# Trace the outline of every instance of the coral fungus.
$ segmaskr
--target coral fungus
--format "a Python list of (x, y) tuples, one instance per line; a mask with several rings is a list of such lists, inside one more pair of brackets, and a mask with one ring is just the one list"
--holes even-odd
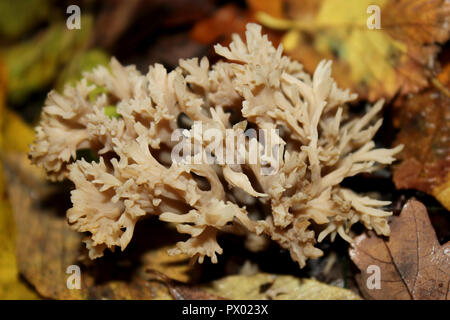
[[(222, 250), (217, 241), (217, 232), (230, 232), (246, 236), (252, 250), (262, 249), (266, 240), (271, 239), (290, 252), (292, 258), (303, 268), (307, 259), (320, 257), (323, 252), (314, 246), (329, 234), (333, 240), (336, 234), (351, 242), (350, 227), (358, 222), (382, 235), (390, 235), (386, 217), (392, 214), (381, 208), (389, 203), (363, 196), (340, 186), (343, 179), (364, 172), (370, 172), (394, 161), (394, 156), (401, 148), (388, 149), (376, 148), (372, 139), (382, 122), (377, 116), (384, 102), (379, 101), (361, 117), (351, 117), (345, 104), (356, 96), (338, 88), (331, 76), (331, 62), (321, 61), (312, 78), (302, 70), (302, 65), (282, 55), (282, 46), (275, 49), (257, 24), (248, 24), (245, 43), (237, 34), (228, 48), (216, 44), (214, 51), (225, 59), (211, 66), (206, 58), (181, 60), (175, 70), (168, 72), (162, 65), (156, 64), (144, 76), (133, 66), (123, 67), (113, 58), (108, 68), (101, 66), (88, 73), (75, 85), (66, 85), (63, 94), (50, 91), (37, 132), (37, 140), (31, 148), (31, 161), (45, 168), (50, 179), (57, 181), (68, 178), (76, 185), (71, 195), (73, 206), (67, 213), (68, 222), (74, 230), (90, 233), (86, 243), (91, 259), (102, 256), (104, 249), (120, 246), (123, 251), (131, 239), (136, 222), (145, 215), (157, 215), (160, 220), (173, 223), (178, 231), (191, 237), (186, 241), (177, 243), (170, 254), (185, 253), (202, 263), (206, 255), (215, 263)], [(172, 135), (182, 126), (183, 145), (201, 145), (201, 157), (219, 139), (197, 135), (193, 123), (223, 134), (219, 136), (225, 141), (225, 131), (232, 130), (244, 142), (235, 146), (242, 161), (235, 163), (220, 161), (212, 163), (188, 161), (196, 156), (196, 150), (179, 161), (173, 161), (173, 149), (180, 144)], [(88, 149), (98, 157), (98, 161), (77, 160), (77, 150)], [(274, 136), (247, 136), (244, 131), (250, 128), (276, 132)], [(260, 149), (272, 151), (252, 162), (250, 148), (255, 145)], [(263, 170), (276, 162), (276, 171), (268, 174)]]

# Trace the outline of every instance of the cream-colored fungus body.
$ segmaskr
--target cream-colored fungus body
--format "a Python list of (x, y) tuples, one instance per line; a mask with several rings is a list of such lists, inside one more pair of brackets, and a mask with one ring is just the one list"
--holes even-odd
[[(346, 103), (355, 99), (355, 95), (338, 88), (331, 76), (331, 62), (321, 61), (312, 77), (302, 70), (302, 65), (282, 55), (282, 48), (275, 49), (257, 24), (248, 24), (245, 42), (235, 35), (229, 48), (216, 44), (215, 51), (225, 59), (211, 66), (206, 58), (181, 60), (175, 70), (168, 72), (162, 65), (156, 64), (144, 76), (133, 66), (123, 67), (113, 58), (108, 68), (101, 66), (86, 74), (75, 86), (67, 85), (63, 93), (50, 92), (37, 131), (37, 138), (31, 149), (32, 161), (45, 168), (50, 179), (58, 181), (68, 178), (76, 185), (71, 195), (73, 206), (67, 213), (68, 222), (75, 231), (91, 233), (85, 241), (92, 259), (102, 256), (105, 249), (119, 246), (123, 251), (131, 240), (136, 222), (145, 215), (157, 215), (161, 220), (175, 224), (178, 231), (191, 237), (186, 241), (177, 243), (170, 254), (185, 253), (202, 263), (206, 255), (215, 263), (222, 250), (216, 239), (218, 232), (233, 232), (247, 237), (246, 244), (253, 250), (263, 250), (269, 238), (291, 252), (291, 257), (303, 267), (307, 259), (320, 257), (323, 252), (314, 246), (329, 234), (333, 240), (336, 234), (351, 242), (350, 227), (358, 222), (382, 235), (390, 235), (386, 217), (392, 214), (381, 209), (390, 202), (372, 199), (339, 186), (343, 179), (364, 172), (370, 172), (394, 161), (394, 156), (402, 148), (388, 149), (376, 148), (372, 139), (382, 122), (377, 116), (384, 102), (378, 102), (361, 117), (350, 117)], [(252, 163), (247, 156), (242, 164), (191, 164), (170, 162), (170, 152), (177, 143), (170, 136), (178, 128), (180, 113), (210, 129), (224, 131), (232, 129), (239, 136), (249, 127), (268, 130), (280, 129), (276, 139), (245, 138), (244, 152), (254, 139), (267, 147), (278, 146), (278, 172), (270, 175), (262, 174), (262, 162)], [(79, 149), (89, 149), (100, 158), (96, 161), (74, 160)], [(202, 139), (198, 142), (206, 149), (214, 140)], [(230, 113), (241, 119), (230, 123)], [(198, 139), (191, 130), (190, 144)], [(107, 113), (115, 106), (115, 117)]]

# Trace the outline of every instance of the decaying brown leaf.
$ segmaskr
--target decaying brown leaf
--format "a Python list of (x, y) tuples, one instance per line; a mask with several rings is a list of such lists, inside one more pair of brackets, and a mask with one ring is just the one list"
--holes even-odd
[(349, 290), (325, 284), (313, 279), (302, 279), (286, 275), (278, 275), (263, 273), (256, 274), (247, 276), (243, 275), (237, 275), (229, 276), (212, 282), (212, 283), (202, 286), (205, 290), (213, 294), (225, 297), (230, 299), (281, 300), (357, 300), (361, 299), (358, 295)]
[(395, 111), (394, 126), (400, 129), (395, 144), (401, 144), (406, 145), (399, 156), (401, 163), (394, 167), (394, 174), (393, 179), (397, 189), (416, 189), (434, 196), (448, 209), (450, 208), (450, 98), (440, 91), (435, 89), (429, 89), (421, 93), (405, 98)]
[(190, 36), (197, 41), (204, 44), (213, 44), (220, 40), (222, 44), (228, 44), (231, 38), (232, 33), (244, 34), (246, 25), (252, 18), (249, 13), (233, 4), (228, 4), (218, 10), (211, 16), (196, 23), (191, 31)]
[[(397, 1), (375, 0), (283, 0), (265, 1), (247, 0), (248, 10), (240, 9), (232, 5), (228, 5), (219, 10), (212, 16), (196, 24), (191, 34), (194, 39), (203, 43), (211, 44), (219, 40), (227, 43), (234, 32), (242, 33), (245, 23), (255, 21), (265, 26), (270, 39), (276, 46), (281, 41), (287, 54), (301, 62), (311, 74), (322, 59), (333, 60), (333, 76), (341, 87), (350, 88), (359, 94), (359, 98), (375, 101), (381, 98), (391, 99), (396, 93), (405, 94), (418, 91), (428, 86), (430, 78), (434, 77), (435, 59), (439, 49), (438, 43), (446, 43), (450, 35), (450, 2), (443, 0), (403, 0)], [(369, 7), (374, 5), (379, 7), (380, 28), (370, 29), (367, 24), (376, 21), (371, 18), (375, 11), (368, 11)]]
[[(133, 268), (127, 266), (127, 260), (122, 261), (122, 266), (106, 262), (86, 267), (79, 259), (82, 253), (80, 249), (80, 236), (69, 229), (65, 220), (64, 214), (59, 213), (51, 206), (42, 204), (42, 199), (34, 197), (32, 192), (12, 171), (8, 176), (8, 190), (17, 225), (17, 257), (19, 269), (22, 274), (36, 289), (44, 297), (58, 299), (170, 299), (167, 290), (162, 284), (155, 284), (151, 286), (140, 276), (138, 271), (132, 272)], [(71, 275), (66, 273), (67, 268), (73, 264), (81, 267), (81, 289), (71, 289), (67, 288), (67, 279)], [(47, 201), (56, 201), (55, 198)]]
[[(246, 24), (250, 22), (256, 22), (255, 14), (255, 10), (246, 10), (239, 7), (234, 4), (228, 4), (214, 12), (214, 14), (197, 22), (192, 29), (189, 36), (196, 41), (202, 44), (212, 45), (218, 43), (224, 45), (228, 45), (231, 40), (231, 34), (236, 33), (242, 37), (244, 36)], [(276, 45), (278, 45), (280, 40), (280, 33), (268, 29), (264, 29), (264, 33), (268, 35), (269, 40)], [(252, 1), (257, 8), (271, 6), (271, 1)], [(273, 3), (276, 7), (278, 5), (275, 0)]]
[[(441, 246), (438, 241), (424, 205), (413, 198), (406, 203), (399, 217), (394, 217), (391, 225), (391, 234), (389, 240), (385, 240), (370, 233), (359, 236), (350, 250), (350, 257), (361, 271), (359, 282), (360, 289), (367, 298), (374, 299), (434, 299), (450, 299), (450, 241)], [(374, 273), (368, 271), (368, 266), (376, 266), (380, 268), (380, 288), (368, 289), (367, 282)]]
[[(13, 215), (9, 201), (6, 194), (3, 171), (3, 155), (10, 142), (7, 138), (10, 135), (9, 130), (13, 127), (17, 129), (10, 117), (12, 113), (5, 110), (4, 102), (5, 88), (5, 80), (2, 64), (0, 60), (0, 149), (0, 299), (35, 299), (39, 296), (20, 280), (15, 253), (15, 248), (16, 230)], [(15, 147), (21, 148), (20, 140)], [(20, 135), (22, 131), (16, 131), (15, 134)]]
[[(145, 268), (150, 267), (163, 271), (175, 279), (188, 282), (196, 271), (189, 265), (187, 256), (181, 256), (168, 258), (162, 239), (169, 233), (167, 229), (157, 227), (153, 230), (145, 229), (145, 220), (141, 226), (143, 237), (136, 239), (135, 248), (124, 256), (113, 256), (89, 265), (82, 258), (84, 254), (79, 233), (69, 230), (64, 214), (70, 201), (65, 195), (68, 191), (62, 186), (53, 186), (46, 183), (39, 169), (31, 165), (26, 155), (27, 146), (33, 139), (32, 129), (27, 127), (17, 116), (13, 115), (8, 118), (7, 125), (2, 129), (7, 131), (6, 136), (11, 136), (14, 131), (22, 140), (6, 139), (3, 148), (2, 157), (6, 179), (6, 188), (16, 224), (16, 251), (18, 270), (36, 289), (42, 297), (57, 299), (167, 299), (171, 298), (166, 286), (160, 283), (149, 283), (146, 279)], [(71, 274), (65, 273), (70, 265), (78, 265), (81, 269), (81, 289), (71, 289), (67, 288), (67, 280)], [(151, 241), (148, 237), (149, 232), (156, 238)], [(56, 190), (63, 188), (59, 194)]]

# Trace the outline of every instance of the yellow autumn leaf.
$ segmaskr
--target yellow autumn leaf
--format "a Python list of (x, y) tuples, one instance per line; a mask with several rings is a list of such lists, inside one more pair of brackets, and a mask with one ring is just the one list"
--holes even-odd
[[(305, 1), (293, 0), (278, 0), (282, 5), (284, 17), (280, 18), (273, 15), (270, 7), (252, 6), (252, 1), (249, 1), (250, 8), (257, 11), (257, 20), (268, 28), (287, 31), (282, 39), (283, 45), (289, 55), (303, 63), (308, 72), (312, 72), (321, 59), (330, 59), (334, 61), (333, 75), (341, 87), (350, 88), (359, 93), (360, 98), (367, 98), (372, 101), (381, 98), (391, 98), (398, 92), (404, 94), (417, 91), (425, 87), (433, 73), (430, 67), (439, 48), (436, 44), (443, 43), (449, 38), (450, 28), (450, 5), (449, 1), (402, 0), (398, 1), (376, 0), (314, 0), (312, 5), (310, 0)], [(375, 26), (378, 17), (380, 24)]]
[(258, 273), (250, 276), (244, 275), (235, 275), (222, 278), (202, 287), (207, 292), (230, 299), (249, 300), (261, 300), (265, 299), (282, 300), (357, 300), (362, 299), (358, 295), (349, 290), (322, 283), (314, 279), (302, 279), (287, 275), (279, 275), (263, 273)]

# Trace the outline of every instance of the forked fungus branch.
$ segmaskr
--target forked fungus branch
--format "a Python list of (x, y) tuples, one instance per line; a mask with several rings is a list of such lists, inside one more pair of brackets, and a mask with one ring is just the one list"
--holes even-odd
[[(101, 257), (106, 248), (113, 249), (117, 246), (124, 250), (132, 238), (136, 222), (146, 215), (156, 215), (161, 220), (175, 224), (178, 232), (190, 235), (188, 241), (176, 243), (170, 254), (184, 253), (202, 262), (207, 255), (214, 263), (222, 250), (216, 239), (218, 232), (231, 232), (246, 236), (248, 246), (254, 250), (264, 248), (265, 241), (271, 239), (290, 252), (292, 258), (303, 268), (307, 259), (320, 257), (323, 252), (314, 246), (328, 235), (333, 239), (338, 234), (347, 241), (352, 241), (349, 232), (352, 225), (358, 222), (382, 235), (389, 235), (388, 216), (392, 214), (381, 208), (389, 203), (363, 196), (340, 186), (343, 179), (364, 172), (370, 172), (394, 161), (394, 156), (401, 148), (388, 149), (376, 148), (372, 139), (383, 121), (376, 116), (384, 104), (380, 100), (361, 117), (350, 117), (345, 104), (357, 97), (339, 88), (331, 77), (331, 62), (321, 61), (312, 78), (302, 70), (302, 65), (283, 55), (281, 46), (275, 49), (257, 24), (248, 24), (245, 43), (236, 34), (228, 48), (216, 44), (215, 51), (225, 59), (211, 66), (206, 58), (181, 60), (178, 67), (169, 73), (160, 63), (150, 67), (145, 76), (133, 66), (123, 67), (113, 58), (108, 68), (99, 66), (75, 85), (66, 85), (63, 94), (50, 91), (37, 132), (37, 140), (31, 148), (31, 161), (45, 168), (50, 179), (58, 181), (68, 178), (76, 185), (71, 195), (73, 206), (67, 213), (68, 222), (75, 231), (90, 233), (85, 242), (91, 259)], [(179, 127), (181, 115), (222, 132), (232, 129), (239, 136), (243, 136), (246, 128), (279, 129), (276, 139), (246, 138), (239, 152), (246, 151), (253, 141), (272, 150), (275, 145), (279, 147), (276, 153), (252, 164), (246, 156), (242, 164), (171, 162), (170, 152), (178, 142), (170, 138)], [(99, 157), (98, 161), (75, 160), (79, 149), (88, 149)], [(201, 139), (188, 128), (189, 143), (201, 143), (206, 149), (214, 139)], [(263, 166), (279, 159), (277, 173), (263, 174)], [(241, 118), (231, 122), (230, 115)]]

